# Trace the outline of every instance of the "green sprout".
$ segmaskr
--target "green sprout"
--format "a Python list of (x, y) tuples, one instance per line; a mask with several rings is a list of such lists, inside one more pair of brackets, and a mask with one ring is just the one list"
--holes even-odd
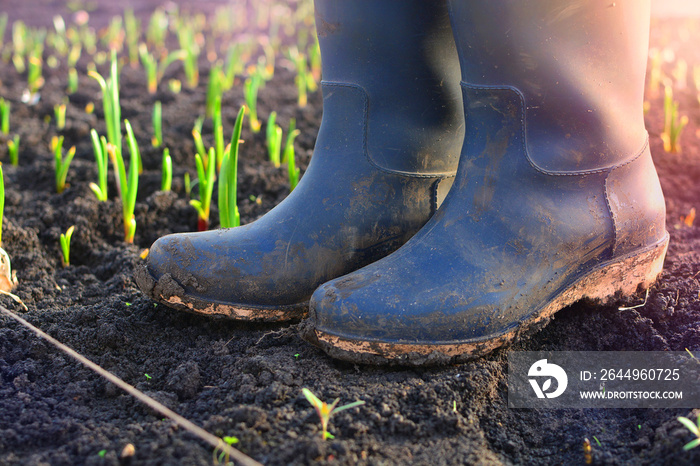
[(185, 51), (184, 56), (183, 63), (187, 84), (192, 89), (197, 87), (199, 80), (198, 59), (200, 52), (200, 48), (195, 37), (196, 35), (192, 25), (182, 22), (177, 30), (180, 47)]
[(236, 43), (229, 47), (225, 66), (223, 71), (222, 86), (223, 90), (228, 90), (232, 88), (235, 80), (235, 76), (243, 72), (244, 67), (241, 58), (243, 50), (239, 43)]
[(224, 82), (225, 78), (222, 71), (222, 67), (221, 63), (213, 64), (210, 69), (207, 89), (206, 98), (206, 108), (205, 113), (206, 117), (213, 117), (215, 109), (216, 100), (221, 98), (223, 91)]
[(335, 413), (353, 408), (365, 404), (365, 401), (357, 401), (341, 406), (337, 406), (340, 400), (337, 397), (330, 405), (322, 401), (314, 395), (311, 391), (303, 387), (302, 392), (311, 405), (315, 408), (321, 421), (322, 429), (322, 436), (323, 440), (336, 438), (332, 434), (328, 432), (328, 424), (331, 417)]
[(273, 110), (268, 119), (266, 129), (266, 139), (269, 157), (270, 160), (277, 169), (280, 165), (280, 160), (282, 136), (282, 128), (276, 124), (276, 118), (277, 114)]
[(215, 100), (214, 109), (213, 124), (216, 161), (217, 170), (220, 170), (223, 161), (225, 146), (223, 132), (223, 127), (221, 109), (221, 99), (219, 95)]
[[(213, 457), (214, 455), (213, 461), (215, 464), (219, 464), (223, 462), (223, 464), (229, 464), (230, 457), (228, 453), (219, 446), (214, 450)], [(239, 438), (232, 436), (225, 436), (221, 438), (222, 446), (225, 442), (225, 444), (231, 446), (235, 444), (239, 443)]]
[(18, 165), (20, 136), (19, 134), (15, 134), (12, 140), (7, 141), (8, 152), (8, 156), (10, 160), (11, 165), (16, 166)]
[(6, 28), (8, 21), (8, 17), (7, 13), (3, 13), (1, 14), (0, 15), (0, 47), (1, 49), (4, 44), (3, 43), (3, 39)]
[(61, 130), (65, 128), (66, 114), (66, 103), (65, 101), (60, 104), (57, 104), (53, 106), (56, 125), (57, 129)]
[(141, 27), (141, 23), (135, 16), (132, 8), (126, 8), (124, 12), (124, 25), (130, 65), (135, 68), (138, 64), (139, 58), (138, 44)]
[(682, 423), (689, 431), (697, 437), (685, 445), (683, 448), (686, 451), (700, 446), (700, 415), (697, 419), (697, 424), (692, 422), (691, 420), (685, 417), (677, 417), (678, 421)]
[(181, 50), (174, 51), (167, 54), (163, 55), (159, 61), (150, 53), (148, 51), (146, 44), (141, 43), (138, 49), (141, 60), (147, 75), (148, 91), (151, 95), (157, 92), (158, 86), (167, 68), (176, 61), (186, 58), (185, 52)]
[(98, 451), (98, 455), (100, 458), (104, 458), (106, 454), (107, 451), (105, 449)]
[(157, 8), (152, 14), (147, 28), (146, 35), (147, 41), (157, 50), (161, 50), (165, 48), (165, 40), (167, 36), (169, 20), (165, 12), (161, 8)]
[(27, 102), (34, 103), (38, 100), (38, 92), (44, 84), (44, 79), (42, 75), (43, 62), (41, 56), (41, 51), (34, 51), (28, 60), (29, 66), (28, 76), (27, 80), (28, 84), (28, 96), (26, 100)]
[(60, 234), (60, 242), (59, 240), (62, 255), (61, 258), (62, 265), (64, 268), (70, 266), (70, 244), (72, 235), (75, 227), (71, 225), (68, 229), (65, 234), (63, 233)]
[(105, 32), (101, 34), (101, 40), (104, 46), (112, 50), (119, 52), (122, 50), (124, 39), (124, 31), (122, 27), (122, 18), (119, 16), (114, 16), (110, 22)]
[(89, 184), (90, 189), (94, 192), (99, 201), (106, 201), (108, 196), (108, 152), (107, 141), (104, 136), (99, 137), (95, 129), (91, 129), (91, 137), (93, 149), (97, 165), (98, 173), (98, 184), (94, 183)]
[(121, 110), (119, 100), (119, 88), (118, 71), (116, 51), (112, 50), (110, 72), (110, 78), (107, 82), (103, 77), (93, 70), (89, 71), (88, 75), (97, 81), (102, 91), (105, 123), (107, 134), (107, 141), (114, 146), (116, 151), (121, 153), (122, 147), (121, 120)]
[(214, 184), (216, 177), (215, 163), (213, 163), (216, 157), (214, 148), (210, 148), (208, 158), (207, 168), (205, 169), (204, 161), (199, 154), (195, 155), (196, 166), (198, 175), (199, 200), (190, 200), (190, 204), (198, 211), (198, 231), (206, 231), (209, 226), (209, 219), (211, 200)]
[(308, 103), (307, 90), (309, 87), (309, 81), (313, 82), (312, 86), (315, 86), (315, 82), (312, 75), (308, 72), (306, 55), (299, 52), (297, 48), (294, 46), (289, 49), (288, 53), (290, 60), (294, 63), (297, 74), (295, 78), (295, 84), (297, 85), (298, 95), (298, 106), (304, 108)]
[(192, 129), (192, 134), (195, 145), (196, 150), (198, 155), (202, 158), (205, 168), (207, 167), (208, 161), (208, 155), (206, 150), (202, 139), (200, 129), (199, 131), (196, 127)]
[(295, 119), (291, 119), (288, 134), (285, 145), (283, 155), (284, 160), (287, 162), (288, 172), (288, 176), (290, 184), (290, 192), (294, 190), (299, 181), (300, 174), (300, 170), (296, 167), (295, 160), (294, 140), (300, 133), (299, 129), (295, 129)]
[(258, 91), (262, 81), (262, 75), (259, 67), (256, 67), (255, 70), (250, 77), (245, 80), (244, 85), (244, 93), (246, 104), (250, 112), (250, 128), (252, 132), (256, 133), (260, 131), (261, 125), (257, 115), (257, 105)]
[(9, 134), (10, 123), (10, 119), (11, 103), (3, 98), (0, 98), (0, 133), (5, 135)]
[(78, 88), (78, 76), (76, 68), (70, 68), (68, 74), (68, 82), (67, 93), (70, 94), (77, 92)]
[(152, 139), (152, 143), (153, 147), (159, 147), (163, 144), (162, 127), (162, 106), (161, 101), (156, 101), (153, 108), (152, 117), (153, 135)]
[(661, 136), (664, 146), (664, 151), (672, 153), (681, 153), (680, 140), (681, 133), (688, 122), (688, 118), (686, 115), (679, 117), (678, 109), (679, 103), (673, 100), (673, 91), (670, 85), (666, 85), (664, 99), (664, 129)]
[(185, 172), (183, 176), (183, 181), (185, 192), (188, 197), (190, 197), (191, 193), (191, 185), (190, 176), (189, 172)]
[(72, 146), (68, 151), (64, 158), (62, 147), (63, 149), (64, 136), (58, 136), (60, 137), (53, 136), (51, 143), (51, 147), (54, 153), (55, 171), (55, 184), (57, 193), (62, 193), (65, 189), (68, 170), (76, 151), (75, 146)]
[(161, 191), (170, 191), (172, 184), (172, 161), (168, 147), (163, 150), (162, 165)]
[(136, 227), (136, 222), (134, 214), (137, 193), (138, 187), (140, 152), (130, 124), (127, 120), (123, 120), (127, 131), (127, 137), (130, 153), (130, 160), (128, 174), (124, 163), (122, 152), (112, 144), (107, 144), (107, 149), (111, 159), (115, 167), (115, 171), (118, 176), (117, 181), (117, 188), (122, 201), (122, 209), (124, 228), (124, 234), (125, 242), (129, 243), (133, 243)]
[(179, 94), (181, 91), (181, 81), (177, 79), (170, 79), (168, 82), (168, 87), (170, 91), (174, 94)]
[(244, 105), (239, 111), (235, 122), (231, 142), (225, 151), (220, 172), (220, 176), (218, 196), (218, 204), (220, 216), (220, 224), (222, 228), (230, 228), (240, 226), (240, 216), (237, 204), (237, 174), (240, 139), (245, 111), (246, 107)]

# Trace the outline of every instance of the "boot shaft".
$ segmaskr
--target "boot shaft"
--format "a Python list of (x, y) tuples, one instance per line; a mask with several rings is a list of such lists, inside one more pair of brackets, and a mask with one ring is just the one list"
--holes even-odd
[[(328, 98), (341, 85), (354, 87), (364, 109), (365, 139), (365, 152), (371, 163), (383, 170), (412, 174), (452, 176), (457, 167), (464, 128), (462, 101), (459, 85), (459, 65), (445, 0), (427, 2), (422, 0), (315, 0), (316, 24), (321, 52), (324, 97)], [(335, 126), (334, 122), (323, 123), (317, 147), (332, 147), (339, 142), (334, 135), (323, 131), (324, 126)], [(336, 109), (323, 117), (341, 122), (347, 116)]]
[[(511, 88), (521, 95), (527, 152), (532, 163), (544, 172), (563, 173), (581, 173), (610, 168), (629, 161), (640, 152), (646, 138), (642, 109), (648, 38), (650, 5), (648, 0), (626, 0), (614, 2), (599, 0), (584, 1), (540, 0), (531, 1), (505, 0), (476, 1), (450, 0), (450, 8), (464, 82), (473, 87)], [(484, 137), (477, 133), (467, 137)]]

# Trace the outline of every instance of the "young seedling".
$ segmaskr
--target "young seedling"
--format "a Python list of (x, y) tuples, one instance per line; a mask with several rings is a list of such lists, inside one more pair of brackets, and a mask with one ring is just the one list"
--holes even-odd
[(700, 416), (698, 416), (697, 423), (698, 424), (694, 423), (689, 419), (685, 417), (677, 417), (678, 421), (682, 423), (689, 431), (697, 437), (697, 438), (693, 440), (686, 444), (683, 448), (686, 451), (700, 446)]
[(328, 432), (328, 424), (331, 417), (335, 413), (353, 408), (365, 404), (365, 401), (357, 401), (341, 406), (337, 406), (340, 400), (337, 398), (329, 405), (318, 398), (309, 390), (303, 387), (302, 391), (305, 397), (316, 410), (321, 422), (322, 428), (322, 436), (323, 440), (336, 438), (332, 434)]
[(65, 101), (60, 104), (54, 105), (54, 113), (56, 124), (57, 129), (62, 130), (65, 128), (66, 114), (66, 103)]
[[(230, 458), (229, 454), (220, 446), (214, 449), (213, 458), (213, 464), (221, 464), (228, 465)], [(239, 438), (232, 436), (224, 436), (221, 440), (221, 445), (225, 444), (231, 446), (239, 442)]]
[(128, 178), (121, 152), (115, 157), (117, 165), (117, 171), (119, 175), (119, 188), (122, 202), (125, 242), (133, 244), (136, 227), (136, 222), (134, 214), (138, 185), (140, 158), (140, 154), (136, 140), (131, 126), (128, 120), (124, 120), (125, 127), (127, 132), (127, 138), (130, 154), (130, 158)]
[(193, 138), (195, 146), (197, 153), (201, 158), (204, 164), (204, 168), (206, 169), (208, 165), (208, 155), (203, 142), (200, 131), (195, 127), (192, 131)]
[(107, 141), (104, 136), (98, 137), (96, 130), (92, 129), (91, 132), (91, 138), (98, 171), (98, 184), (90, 183), (89, 187), (95, 194), (99, 201), (106, 201), (108, 196), (108, 154)]
[(295, 65), (297, 74), (295, 78), (295, 84), (297, 85), (298, 95), (298, 106), (303, 108), (307, 105), (308, 99), (307, 88), (308, 90), (309, 81), (313, 81), (313, 77), (308, 73), (306, 56), (302, 53), (300, 53), (296, 47), (292, 46), (289, 50), (289, 58)]
[(246, 104), (250, 113), (250, 130), (255, 133), (260, 132), (261, 124), (257, 116), (257, 105), (258, 91), (262, 81), (262, 76), (259, 67), (256, 67), (255, 70), (250, 77), (245, 80), (244, 85), (244, 93)]
[(19, 152), (20, 136), (19, 134), (15, 134), (12, 140), (7, 141), (8, 155), (11, 165), (16, 166), (18, 165)]
[(283, 131), (281, 127), (275, 123), (277, 114), (273, 110), (268, 119), (266, 129), (266, 139), (269, 157), (270, 160), (277, 169), (280, 165), (280, 161), (282, 136)]
[(170, 191), (172, 184), (172, 160), (167, 147), (163, 150), (162, 165), (161, 191)]
[(63, 150), (62, 150), (64, 138), (62, 135), (58, 137), (54, 136), (51, 142), (52, 149), (54, 153), (55, 171), (55, 184), (57, 193), (62, 193), (65, 189), (68, 170), (76, 151), (75, 146), (72, 146), (68, 151), (65, 157), (63, 155)]
[(156, 101), (153, 108), (152, 117), (153, 135), (152, 139), (152, 143), (153, 147), (159, 147), (163, 144), (162, 127), (162, 105), (160, 101)]
[(190, 204), (198, 211), (198, 231), (206, 231), (209, 227), (209, 217), (213, 187), (216, 177), (215, 163), (212, 162), (215, 160), (215, 152), (214, 148), (210, 148), (208, 158), (209, 162), (205, 171), (204, 162), (198, 153), (195, 156), (196, 165), (198, 176), (199, 196), (199, 200), (190, 200)]
[(165, 48), (165, 40), (167, 36), (169, 21), (167, 15), (161, 8), (157, 8), (152, 14), (147, 28), (146, 34), (147, 42), (157, 50), (161, 50)]
[(221, 98), (219, 95), (215, 101), (214, 105), (213, 128), (217, 170), (219, 172), (223, 161), (225, 146), (224, 142), (222, 117), (221, 110)]
[(60, 246), (62, 255), (61, 258), (62, 265), (64, 268), (70, 266), (70, 244), (72, 235), (75, 227), (71, 225), (68, 229), (65, 234), (61, 232), (60, 239)]
[(158, 86), (167, 68), (176, 61), (186, 59), (186, 53), (181, 50), (171, 52), (163, 56), (159, 62), (152, 54), (148, 52), (146, 44), (141, 43), (138, 49), (140, 58), (146, 72), (148, 85), (148, 92), (154, 94), (157, 92)]
[(44, 78), (42, 77), (43, 61), (41, 57), (41, 50), (33, 52), (28, 59), (29, 64), (27, 81), (28, 85), (27, 90), (23, 96), (23, 101), (29, 105), (33, 105), (37, 103), (39, 99), (39, 95), (38, 91), (44, 86)]
[(284, 160), (286, 161), (288, 169), (288, 176), (290, 184), (290, 192), (294, 190), (299, 181), (300, 174), (300, 170), (296, 167), (295, 160), (294, 140), (300, 133), (299, 129), (295, 129), (295, 119), (291, 119), (289, 130), (283, 153)]
[(206, 108), (205, 113), (206, 117), (213, 117), (215, 109), (216, 101), (218, 99), (220, 100), (223, 93), (223, 82), (225, 78), (222, 71), (222, 67), (221, 63), (216, 63), (210, 68), (206, 98)]
[(138, 49), (138, 45), (141, 28), (141, 22), (135, 16), (132, 8), (126, 8), (124, 12), (124, 26), (128, 51), (130, 65), (134, 68), (138, 67), (139, 56)]
[(110, 78), (107, 82), (103, 77), (93, 70), (89, 71), (88, 75), (97, 81), (102, 91), (105, 123), (107, 134), (107, 141), (114, 146), (117, 152), (121, 154), (122, 148), (121, 119), (121, 111), (119, 99), (119, 81), (116, 51), (112, 49), (110, 72)]
[(78, 88), (78, 81), (79, 83), (77, 71), (75, 68), (70, 68), (68, 74), (68, 82), (67, 93), (70, 94), (77, 92)]
[(246, 107), (241, 107), (237, 116), (230, 144), (225, 151), (220, 172), (220, 176), (218, 198), (218, 203), (220, 218), (220, 224), (222, 228), (230, 228), (240, 226), (240, 216), (237, 205), (237, 171), (240, 139), (245, 111)]
[(672, 153), (681, 153), (680, 140), (681, 133), (688, 122), (688, 117), (684, 115), (679, 117), (678, 106), (678, 102), (673, 100), (673, 91), (670, 85), (665, 85), (664, 108), (664, 129), (661, 134), (661, 138), (664, 144), (664, 151)]
[(11, 106), (10, 102), (0, 97), (0, 133), (5, 135), (9, 134), (10, 122), (10, 116)]
[(4, 185), (4, 179), (2, 170), (2, 166), (0, 163), (0, 293), (5, 294), (9, 296), (16, 301), (23, 304), (19, 298), (11, 293), (10, 292), (17, 283), (16, 278), (11, 269), (11, 265), (9, 256), (3, 248), (2, 245), (2, 226), (4, 211), (5, 194)]
[(192, 25), (184, 22), (181, 22), (177, 30), (180, 47), (185, 51), (183, 65), (186, 77), (187, 85), (193, 89), (197, 87), (199, 79), (198, 59), (200, 52), (200, 48)]

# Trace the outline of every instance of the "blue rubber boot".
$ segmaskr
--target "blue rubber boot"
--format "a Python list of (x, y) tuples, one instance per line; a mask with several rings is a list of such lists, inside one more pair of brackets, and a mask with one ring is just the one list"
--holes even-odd
[(663, 194), (650, 155), (642, 108), (649, 25), (649, 1), (633, 0), (611, 2), (546, 0), (491, 0), (487, 1), (451, 0), (449, 4), (461, 66), (466, 123), (466, 132), (456, 180), (444, 203), (423, 229), (395, 253), (362, 269), (322, 285), (313, 295), (304, 336), (334, 357), (360, 363), (432, 364), (454, 362), (483, 355), (543, 326), (556, 311), (584, 298), (602, 301), (651, 286), (661, 270), (668, 242)]
[(147, 262), (135, 275), (141, 289), (152, 298), (174, 308), (192, 312), (244, 320), (278, 321), (302, 318), (307, 313), (309, 297), (320, 284), (374, 262), (402, 246), (434, 214), (454, 180), (464, 131), (464, 116), (459, 85), (459, 64), (445, 1), (403, 0), (316, 0), (316, 21), (322, 58), (324, 113), (311, 163), (296, 189), (279, 205), (255, 222), (238, 228), (162, 237), (151, 247)]

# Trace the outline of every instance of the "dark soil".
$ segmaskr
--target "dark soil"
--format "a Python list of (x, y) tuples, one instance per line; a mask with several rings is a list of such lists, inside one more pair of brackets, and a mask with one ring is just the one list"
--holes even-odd
[[(67, 69), (44, 67), (46, 81), (38, 105), (28, 106), (19, 101), (27, 79), (9, 63), (0, 63), (0, 95), (12, 102), (11, 132), (21, 134), (20, 164), (14, 168), (7, 162), (5, 144), (0, 145), (7, 190), (3, 242), (20, 279), (16, 292), (30, 309), (26, 312), (7, 297), (0, 302), (64, 343), (217, 436), (237, 436), (239, 449), (265, 464), (499, 464), (584, 464), (583, 439), (597, 437), (591, 457), (596, 464), (700, 464), (700, 450), (682, 451), (692, 435), (675, 420), (680, 415), (696, 418), (700, 411), (645, 409), (517, 410), (507, 408), (506, 359), (508, 350), (625, 350), (700, 351), (700, 228), (680, 223), (700, 198), (700, 104), (692, 80), (684, 90), (676, 81), (676, 97), (690, 121), (682, 136), (682, 154), (665, 154), (660, 138), (663, 122), (662, 98), (650, 93), (647, 120), (652, 150), (666, 196), (671, 242), (664, 272), (643, 307), (627, 311), (581, 303), (560, 312), (545, 329), (528, 340), (468, 364), (426, 369), (375, 368), (336, 362), (300, 339), (295, 326), (245, 325), (174, 312), (143, 297), (131, 275), (140, 253), (162, 234), (196, 230), (197, 217), (184, 190), (182, 178), (186, 170), (195, 178), (191, 127), (204, 108), (208, 62), (203, 56), (200, 86), (173, 95), (164, 83), (156, 96), (147, 95), (144, 70), (124, 66), (121, 76), (123, 116), (131, 121), (141, 146), (145, 170), (140, 182), (135, 245), (123, 243), (120, 202), (110, 178), (110, 201), (98, 203), (87, 184), (97, 178), (88, 130), (104, 132), (98, 83), (86, 76), (88, 57), (79, 62), (80, 90), (69, 97), (66, 130), (56, 130), (52, 109), (65, 95)], [(9, 318), (0, 317), (0, 464), (119, 464), (118, 455), (128, 442), (135, 446), (134, 464), (212, 464), (212, 449), (34, 336)], [(245, 125), (241, 158), (239, 198), (243, 223), (251, 222), (282, 200), (289, 193), (285, 169), (276, 169), (267, 161), (263, 134), (252, 135)], [(295, 145), (303, 170), (311, 155), (322, 111), (320, 93), (311, 94), (307, 108), (297, 108), (294, 75), (280, 59), (273, 79), (260, 93), (259, 113), (263, 120), (275, 109), (284, 128), (293, 116), (302, 132)], [(678, 57), (700, 66), (700, 22), (695, 20), (657, 20), (652, 29), (652, 46), (673, 50), (677, 55), (663, 67), (669, 77)], [(153, 101), (163, 101), (165, 142), (174, 157), (174, 192), (159, 192), (161, 151), (150, 146)], [(367, 405), (336, 415), (330, 424), (336, 440), (321, 441), (317, 416), (301, 394), (305, 386), (325, 400), (365, 401)], [(62, 1), (3, 1), (11, 20), (22, 19), (32, 25), (50, 27), (53, 14), (71, 15)], [(76, 146), (77, 154), (68, 175), (69, 189), (56, 195), (49, 140), (60, 133), (66, 137), (65, 147)], [(240, 83), (224, 97), (224, 121), (227, 135), (243, 99)], [(75, 224), (70, 267), (61, 268), (57, 238)], [(99, 1), (89, 23), (101, 28), (123, 8)], [(133, 2), (138, 16), (146, 20), (159, 0)], [(215, 14), (216, 1), (191, 6), (190, 11)], [(165, 78), (185, 79), (180, 65), (170, 68)], [(88, 116), (84, 109), (88, 102), (96, 103), (96, 112)], [(205, 122), (205, 140), (210, 143), (211, 125)], [(626, 304), (638, 304), (644, 296), (636, 296)]]

